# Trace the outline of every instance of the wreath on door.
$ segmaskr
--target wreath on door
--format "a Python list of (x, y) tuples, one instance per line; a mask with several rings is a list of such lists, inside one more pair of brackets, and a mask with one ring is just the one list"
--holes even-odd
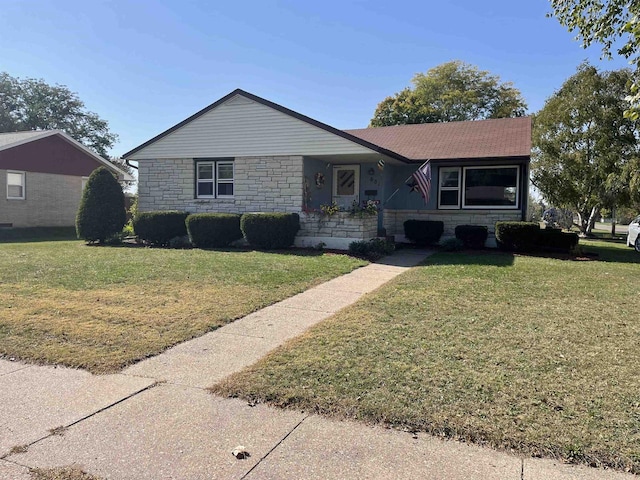
[(325, 177), (323, 173), (317, 172), (315, 175), (315, 183), (317, 188), (320, 189), (324, 187), (325, 183)]

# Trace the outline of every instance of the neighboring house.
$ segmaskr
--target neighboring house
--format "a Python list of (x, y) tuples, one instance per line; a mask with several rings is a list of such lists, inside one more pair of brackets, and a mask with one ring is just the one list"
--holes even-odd
[[(496, 220), (523, 220), (527, 206), (531, 141), (531, 121), (528, 117), (477, 121), (383, 127), (342, 131), (244, 91), (238, 89), (124, 155), (127, 159), (137, 161), (139, 166), (139, 211), (179, 209), (191, 212), (296, 212), (301, 214), (302, 229), (296, 240), (297, 245), (311, 246), (323, 241), (329, 248), (346, 248), (353, 239), (367, 239), (382, 233), (403, 238), (403, 222), (410, 218), (442, 220), (445, 224), (445, 236), (452, 236), (455, 226), (463, 224), (487, 225), (492, 234)], [(355, 217), (340, 213), (328, 218), (315, 212), (324, 204), (335, 202), (345, 207), (368, 200), (379, 202), (380, 211), (377, 217)], [(411, 191), (404, 183), (426, 160), (430, 160), (432, 169), (431, 197), (426, 205), (419, 193)]]
[(89, 175), (98, 167), (105, 166), (114, 172), (122, 180), (132, 180), (129, 175), (73, 139), (62, 131), (54, 130), (30, 131), (0, 134), (0, 206), (0, 227), (32, 227), (73, 226), (84, 186)]

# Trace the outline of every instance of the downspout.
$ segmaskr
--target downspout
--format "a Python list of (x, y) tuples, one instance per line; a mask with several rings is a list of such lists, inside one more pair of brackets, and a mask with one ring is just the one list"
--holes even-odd
[(134, 165), (131, 164), (129, 159), (125, 159), (125, 161), (126, 165), (127, 165), (132, 168), (136, 170), (138, 170), (138, 167)]

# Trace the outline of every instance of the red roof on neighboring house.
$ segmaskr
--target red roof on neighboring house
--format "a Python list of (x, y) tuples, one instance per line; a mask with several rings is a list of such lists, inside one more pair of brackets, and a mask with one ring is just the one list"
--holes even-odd
[(530, 117), (511, 118), (457, 122), (405, 125), (348, 130), (344, 131), (361, 139), (397, 153), (411, 160), (423, 160), (509, 157), (516, 156), (531, 156), (531, 131), (532, 125)]

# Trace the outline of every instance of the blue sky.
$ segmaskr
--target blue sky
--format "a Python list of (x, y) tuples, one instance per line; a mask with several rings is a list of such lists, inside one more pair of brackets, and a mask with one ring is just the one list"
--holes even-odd
[(532, 113), (540, 109), (548, 98), (585, 58), (605, 70), (626, 67), (625, 60), (599, 61), (599, 48), (584, 49), (555, 19), (544, 17), (550, 9), (546, 0), (362, 1), (198, 1), (2, 0), (0, 19), (0, 69), (13, 76), (41, 78), (52, 84), (64, 84), (79, 95), (88, 108), (107, 120), (112, 131), (121, 137), (111, 154), (120, 155), (239, 87), (340, 129), (366, 127), (379, 101), (409, 85), (413, 75), (454, 59), (464, 60), (513, 83), (522, 93)]

